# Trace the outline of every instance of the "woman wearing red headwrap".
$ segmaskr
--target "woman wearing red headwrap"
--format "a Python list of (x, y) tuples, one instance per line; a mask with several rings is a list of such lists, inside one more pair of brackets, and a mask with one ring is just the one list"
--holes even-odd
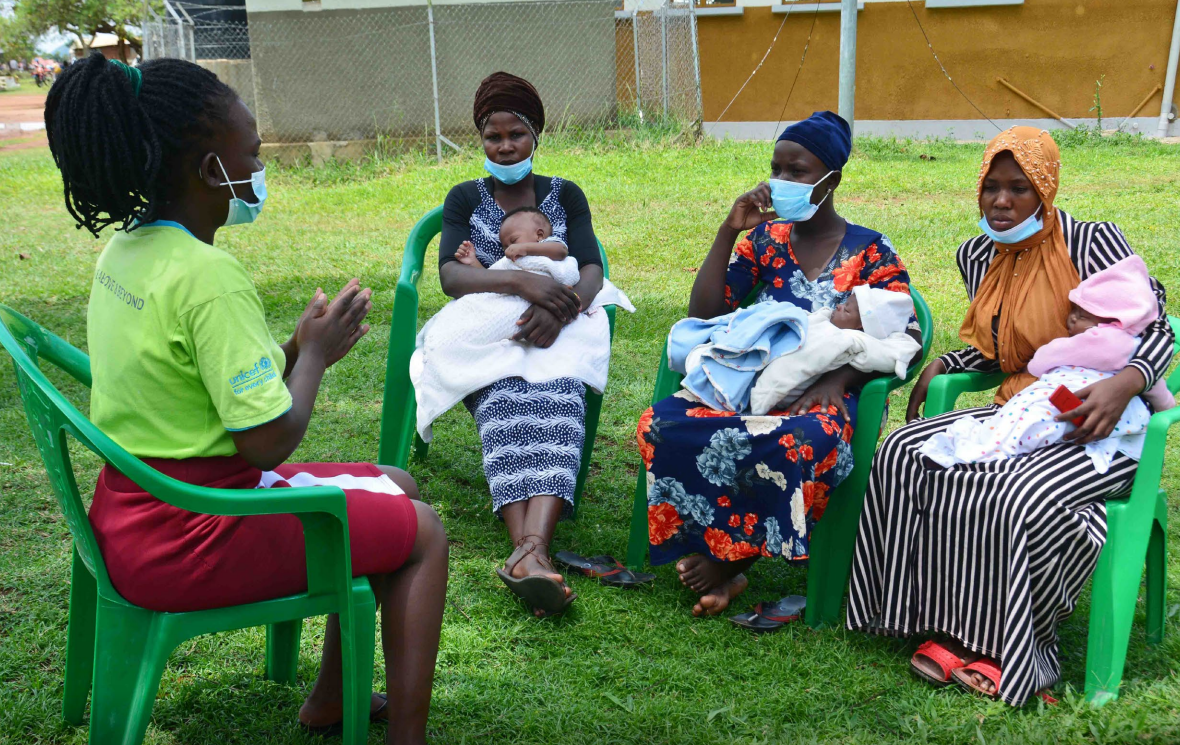
[[(500, 71), (483, 80), (476, 94), (473, 117), (484, 147), (488, 177), (459, 184), (446, 197), (439, 255), (439, 272), (443, 291), (452, 298), (487, 292), (517, 295), (533, 304), (520, 318), (516, 340), (549, 347), (565, 326), (590, 306), (603, 285), (603, 270), (586, 197), (572, 181), (534, 174), (531, 163), (545, 125), (544, 107), (535, 88), (524, 79)], [(533, 605), (536, 616), (560, 613), (575, 598), (549, 559), (549, 546), (557, 521), (571, 509), (585, 435), (585, 385), (573, 377), (533, 383), (515, 377), (501, 380), (467, 397), (464, 402), (476, 420), (483, 445), (484, 466), (495, 512), (504, 520), (516, 549), (504, 564), (505, 583)], [(580, 267), (580, 281), (571, 289), (546, 276), (520, 271), (484, 271), (505, 254), (498, 235), (505, 214), (522, 207), (539, 209), (551, 222), (553, 236), (565, 243)], [(461, 243), (472, 242), (476, 257), (485, 268), (464, 265), (455, 257)]]

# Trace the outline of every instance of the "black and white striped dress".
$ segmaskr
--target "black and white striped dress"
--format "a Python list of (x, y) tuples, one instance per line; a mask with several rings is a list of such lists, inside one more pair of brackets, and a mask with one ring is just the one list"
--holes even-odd
[[(572, 512), (576, 479), (580, 466), (585, 434), (585, 384), (573, 377), (532, 383), (516, 377), (498, 381), (466, 398), (463, 402), (476, 421), (482, 444), (484, 470), (496, 515), (505, 505), (540, 495), (555, 495), (566, 501), (565, 516)], [(461, 240), (471, 240), (482, 266), (490, 266), (505, 255), (498, 239), (504, 212), (494, 200), (492, 179), (480, 179), (455, 186), (444, 204), (444, 222), (440, 248), (440, 265), (450, 261)], [(585, 196), (572, 181), (534, 175), (537, 208), (551, 221), (553, 237), (565, 242), (580, 265), (602, 264)]]
[[(854, 555), (847, 620), (849, 629), (896, 636), (940, 632), (959, 640), (965, 647), (999, 661), (1002, 671), (1000, 697), (1014, 706), (1060, 679), (1056, 625), (1071, 613), (1104, 545), (1106, 530), (1105, 500), (1129, 494), (1138, 462), (1119, 454), (1107, 473), (1099, 475), (1082, 447), (1068, 443), (1052, 446), (1022, 457), (943, 469), (925, 463), (918, 451), (926, 439), (960, 417), (989, 418), (997, 409), (993, 406), (952, 412), (909, 424), (888, 435), (874, 459)], [(1071, 258), (1082, 280), (1133, 253), (1122, 233), (1113, 223), (1079, 222), (1059, 211)], [(1172, 358), (1173, 334), (1166, 320), (1164, 288), (1152, 278), (1162, 317), (1145, 331), (1140, 349), (1131, 363), (1145, 375), (1149, 387), (1164, 375)], [(972, 300), (996, 252), (992, 239), (982, 235), (961, 245), (956, 258), (969, 296)], [(972, 347), (941, 356), (948, 372), (998, 372), (998, 364)]]

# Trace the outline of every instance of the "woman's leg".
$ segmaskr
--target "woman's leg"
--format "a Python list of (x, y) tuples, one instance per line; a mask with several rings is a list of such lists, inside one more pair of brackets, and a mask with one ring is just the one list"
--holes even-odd
[(418, 518), (418, 535), (409, 559), (399, 570), (377, 580), (382, 592), (379, 600), (382, 623), (382, 642), (385, 657), (389, 720), (397, 724), (388, 729), (387, 743), (424, 743), (446, 593), (449, 549), (444, 528), (433, 508), (421, 502), (414, 502)]
[[(541, 575), (549, 577), (564, 584), (564, 576), (552, 570), (549, 554), (549, 548), (555, 528), (564, 507), (564, 501), (559, 497), (548, 495), (539, 495), (529, 499), (510, 503), (501, 508), (500, 513), (508, 530), (514, 546), (519, 545), (526, 536), (539, 537), (545, 544), (544, 550), (539, 548), (525, 557), (513, 568), (512, 576), (519, 578), (531, 575)], [(565, 589), (567, 596), (572, 592), (568, 585)], [(540, 616), (542, 611), (534, 611)]]
[(735, 561), (718, 561), (701, 554), (695, 554), (686, 557), (677, 562), (676, 566), (681, 582), (701, 596), (692, 610), (694, 616), (709, 615), (716, 615), (727, 609), (731, 601), (747, 589), (748, 582), (743, 573), (757, 560), (757, 556)]
[(418, 486), (412, 476), (407, 472), (397, 467), (378, 465), (377, 467), (386, 475), (390, 477), (397, 485), (411, 500), (418, 501), (422, 501), (420, 497)]
[[(338, 614), (331, 614), (327, 619), (319, 672), (310, 693), (300, 709), (299, 719), (302, 724), (314, 728), (330, 726), (342, 720), (343, 712), (342, 660), (339, 620)], [(371, 697), (370, 712), (377, 712), (386, 702), (375, 692)]]
[[(388, 701), (385, 716), (399, 725), (389, 730), (388, 743), (425, 743), (425, 732), (446, 591), (449, 548), (442, 524), (432, 507), (415, 500), (414, 505), (418, 523), (415, 544), (405, 564), (394, 573), (369, 577), (382, 620), (382, 642), (386, 660), (386, 680)], [(339, 620), (334, 613), (328, 619), (319, 675), (300, 712), (300, 721), (311, 726), (324, 726), (340, 721), (343, 715), (342, 698), (343, 694)], [(409, 496), (418, 496), (417, 484), (406, 472), (390, 467), (380, 466)], [(372, 712), (379, 709), (383, 703), (375, 693), (370, 704)]]

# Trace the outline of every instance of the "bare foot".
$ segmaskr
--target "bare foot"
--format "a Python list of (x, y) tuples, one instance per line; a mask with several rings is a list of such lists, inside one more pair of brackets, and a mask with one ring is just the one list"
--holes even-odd
[(456, 251), (455, 256), (456, 260), (465, 265), (471, 266), (482, 267), (476, 255), (475, 248), (471, 241), (463, 241)]
[(973, 685), (980, 691), (988, 695), (994, 695), (996, 692), (996, 687), (992, 680), (978, 672), (971, 670), (961, 670), (958, 674), (963, 677), (966, 681)]
[(692, 611), (693, 615), (698, 617), (703, 615), (714, 616), (719, 614), (727, 609), (731, 601), (747, 589), (748, 581), (743, 574), (738, 574), (717, 587), (703, 594), (694, 606)]
[[(338, 697), (333, 700), (318, 700), (318, 696), (314, 692), (305, 701), (300, 710), (299, 715), (300, 722), (306, 726), (313, 728), (330, 726), (342, 720), (343, 716), (342, 700)], [(385, 698), (375, 693), (371, 695), (370, 713), (375, 713), (385, 707), (381, 717), (388, 721), (388, 709)]]
[(737, 561), (715, 561), (702, 554), (696, 554), (686, 557), (677, 562), (676, 567), (681, 582), (699, 595), (719, 586), (747, 569), (753, 562), (754, 558)]
[[(567, 598), (571, 597), (572, 589), (565, 583), (563, 575), (554, 571), (550, 562), (548, 567), (537, 556), (535, 552), (527, 555), (519, 561), (510, 573), (513, 577), (519, 579), (527, 576), (538, 575), (550, 578), (562, 584)], [(541, 618), (545, 612), (534, 608), (534, 615)], [(549, 557), (545, 557), (547, 563)]]

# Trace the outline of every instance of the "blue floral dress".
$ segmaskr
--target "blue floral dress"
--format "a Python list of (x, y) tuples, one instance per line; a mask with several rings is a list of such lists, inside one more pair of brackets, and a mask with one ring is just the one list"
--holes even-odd
[[(827, 506), (829, 494), (852, 470), (852, 428), (833, 405), (824, 412), (817, 406), (801, 417), (774, 411), (760, 417), (713, 410), (699, 402), (691, 393), (682, 390), (645, 411), (636, 432), (648, 480), (649, 537), (652, 564), (663, 564), (696, 552), (722, 562), (757, 556), (781, 556), (792, 561), (808, 558), (810, 533)], [(887, 237), (849, 222), (844, 241), (816, 280), (808, 280), (795, 258), (790, 239), (793, 223), (777, 219), (758, 226), (736, 245), (727, 272), (725, 295), (727, 304), (734, 309), (760, 284), (759, 300), (791, 301), (807, 312), (834, 307), (847, 299), (857, 284), (909, 293), (909, 276)], [(855, 418), (856, 391), (845, 394), (848, 411)]]

